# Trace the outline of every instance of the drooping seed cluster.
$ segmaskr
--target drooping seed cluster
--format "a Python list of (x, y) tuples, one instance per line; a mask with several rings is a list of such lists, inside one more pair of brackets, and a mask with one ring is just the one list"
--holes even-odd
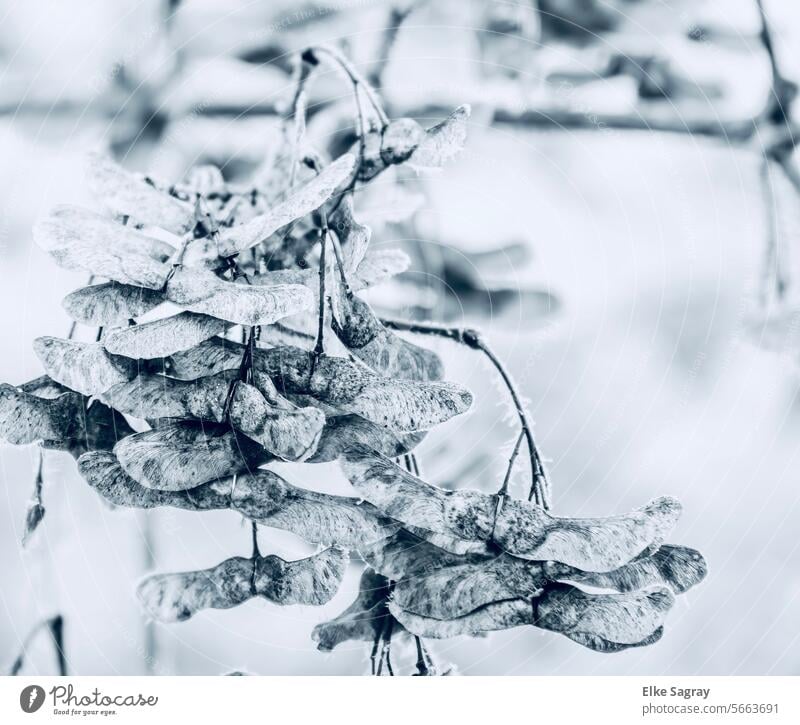
[[(206, 571), (149, 576), (137, 591), (147, 614), (165, 622), (183, 621), (205, 608), (227, 609), (259, 596), (277, 604), (323, 605), (337, 593), (348, 560), (366, 562), (359, 597), (343, 614), (312, 632), (322, 650), (348, 640), (378, 641), (390, 632), (437, 638), (531, 625), (558, 632), (591, 649), (608, 652), (657, 641), (673, 599), (703, 578), (706, 566), (697, 551), (664, 544), (681, 511), (675, 499), (659, 498), (637, 511), (603, 519), (557, 518), (537, 504), (471, 490), (442, 491), (400, 466), (429, 431), (470, 409), (473, 394), (458, 383), (446, 381), (439, 356), (388, 329), (358, 292), (404, 270), (407, 261), (401, 252), (369, 249), (370, 230), (356, 221), (351, 191), (393, 165), (439, 167), (463, 146), (469, 111), (463, 107), (428, 131), (406, 118), (371, 129), (361, 148), (325, 164), (319, 155), (300, 153), (287, 130), (285, 145), (255, 177), (252, 188), (228, 187), (216, 169), (204, 176), (197, 171), (171, 188), (131, 174), (102, 156), (89, 159), (89, 181), (103, 212), (60, 206), (35, 226), (34, 239), (62, 268), (83, 270), (99, 281), (68, 294), (63, 307), (76, 322), (100, 328), (95, 343), (44, 336), (33, 344), (46, 376), (19, 386), (0, 385), (0, 437), (14, 444), (38, 443), (74, 454), (83, 478), (114, 505), (146, 509), (165, 505), (198, 512), (230, 508), (258, 525), (287, 530), (324, 549), (310, 557), (289, 563), (273, 555), (231, 558)], [(355, 493), (350, 498), (293, 487), (268, 467), (273, 460), (312, 464), (338, 460)], [(325, 331), (337, 338), (345, 354), (325, 353)], [(197, 177), (217, 180), (198, 190)]]

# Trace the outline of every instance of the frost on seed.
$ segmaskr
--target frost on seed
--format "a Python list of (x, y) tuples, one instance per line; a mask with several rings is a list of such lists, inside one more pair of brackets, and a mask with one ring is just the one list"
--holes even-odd
[(345, 268), (349, 275), (355, 273), (366, 254), (370, 243), (371, 231), (369, 227), (361, 224), (355, 219), (352, 196), (348, 195), (343, 200), (331, 219), (331, 227), (337, 235), (343, 252)]
[(232, 487), (230, 496), (233, 508), (243, 515), (262, 524), (289, 531), (312, 543), (337, 546), (346, 549), (357, 549), (389, 536), (397, 530), (399, 525), (383, 516), (370, 504), (361, 504), (353, 498), (311, 491), (293, 486), (272, 471), (259, 471), (239, 476)]
[(319, 650), (329, 651), (344, 642), (353, 640), (371, 642), (375, 640), (384, 627), (386, 618), (389, 614), (386, 603), (389, 592), (388, 580), (366, 568), (362, 575), (356, 600), (345, 610), (334, 619), (316, 626), (312, 632), (312, 640), (317, 643)]
[(134, 361), (109, 354), (102, 344), (80, 342), (53, 337), (41, 337), (34, 340), (34, 350), (48, 376), (57, 382), (86, 396), (98, 396), (114, 385), (130, 380), (135, 374), (136, 365)]
[(328, 462), (337, 460), (353, 444), (365, 445), (390, 458), (401, 456), (413, 450), (425, 436), (427, 432), (398, 433), (377, 425), (357, 415), (335, 415), (326, 419), (319, 443), (315, 452), (306, 462), (315, 463)]
[(110, 503), (117, 506), (147, 509), (165, 506), (197, 511), (221, 509), (229, 508), (229, 499), (226, 491), (221, 491), (209, 486), (205, 486), (190, 497), (186, 491), (164, 491), (145, 487), (138, 483), (125, 472), (114, 453), (110, 451), (89, 451), (78, 458), (78, 468), (81, 475), (96, 492)]
[(418, 615), (404, 610), (397, 602), (390, 600), (389, 609), (392, 614), (408, 631), (421, 637), (441, 639), (462, 635), (477, 635), (488, 632), (508, 629), (532, 623), (532, 608), (530, 600), (520, 599), (493, 602), (464, 616), (444, 621)]
[(237, 435), (227, 427), (210, 424), (194, 424), (186, 422), (172, 424), (129, 436), (119, 441), (113, 450), (123, 468), (134, 480), (150, 488), (170, 491), (189, 489), (208, 482), (253, 470), (271, 458), (261, 447), (245, 438)]
[(311, 557), (295, 561), (286, 561), (275, 555), (250, 559), (235, 556), (207, 570), (170, 574), (159, 574), (147, 577), (138, 585), (137, 594), (144, 610), (155, 620), (166, 623), (185, 621), (204, 609), (227, 609), (237, 606), (254, 597), (262, 597), (278, 605), (321, 605), (330, 600), (339, 588), (347, 562), (345, 554), (339, 549), (327, 549)]
[(467, 134), (467, 124), (471, 111), (469, 105), (461, 105), (450, 116), (438, 124), (426, 130), (424, 136), (406, 163), (417, 170), (441, 168), (461, 151), (465, 145)]
[(151, 238), (109, 219), (78, 207), (60, 206), (53, 209), (48, 216), (34, 225), (33, 234), (35, 242), (51, 255), (59, 265), (67, 269), (78, 269), (125, 284), (156, 290), (162, 289), (169, 275), (170, 267), (165, 263), (175, 251), (171, 245)]
[(218, 336), (214, 336), (186, 350), (175, 352), (164, 361), (164, 369), (171, 377), (189, 381), (212, 375), (223, 371), (239, 368), (245, 349), (244, 345)]
[(410, 259), (406, 253), (398, 249), (369, 249), (359, 264), (350, 280), (353, 291), (357, 291), (375, 286), (406, 271), (410, 265)]
[(325, 423), (325, 415), (315, 407), (291, 409), (283, 409), (270, 404), (256, 387), (239, 381), (234, 387), (230, 404), (229, 416), (231, 424), (247, 436), (260, 444), (268, 451), (277, 457), (290, 461), (303, 461), (315, 452)]
[(566, 579), (594, 587), (626, 592), (653, 586), (668, 586), (675, 594), (684, 593), (703, 580), (707, 572), (707, 565), (703, 556), (697, 551), (687, 547), (671, 545), (663, 545), (654, 552), (640, 557), (618, 568), (608, 572), (586, 572), (550, 562), (548, 566), (548, 577), (555, 579)]
[(491, 541), (510, 554), (527, 559), (555, 561), (587, 571), (606, 572), (620, 567), (652, 546), (661, 544), (678, 519), (681, 508), (676, 500), (663, 497), (634, 512), (601, 519), (574, 519), (553, 517), (536, 504), (507, 498), (501, 501), (496, 497), (469, 490), (446, 491), (427, 483), (407, 472), (390, 460), (361, 446), (354, 446), (343, 455), (342, 464), (346, 475), (361, 495), (389, 516), (407, 524), (470, 541)]
[(85, 324), (101, 327), (111, 327), (126, 324), (130, 319), (134, 319), (154, 309), (165, 300), (161, 292), (145, 288), (114, 282), (82, 287), (67, 295), (62, 302), (62, 306), (72, 319)]
[(593, 637), (621, 645), (635, 645), (650, 636), (662, 626), (665, 618), (674, 603), (674, 595), (666, 588), (654, 588), (631, 593), (613, 594), (595, 594), (586, 592), (567, 584), (553, 584), (546, 588), (542, 594), (534, 600), (536, 626), (563, 634)]
[(194, 221), (193, 209), (190, 205), (157, 189), (145, 179), (121, 167), (105, 155), (93, 153), (88, 157), (86, 180), (90, 190), (110, 212), (116, 215), (130, 217), (135, 223), (161, 228), (178, 235), (190, 229)]
[(343, 358), (321, 356), (315, 360), (313, 354), (297, 348), (283, 347), (267, 350), (258, 362), (259, 368), (271, 376), (277, 387), (285, 393), (310, 395), (344, 413), (356, 414), (380, 426), (403, 432), (425, 431), (468, 410), (472, 402), (472, 395), (467, 389), (453, 383), (394, 380), (373, 373)]
[(351, 154), (345, 154), (322, 170), (320, 174), (298, 189), (291, 192), (286, 199), (276, 205), (267, 213), (254, 218), (248, 222), (223, 231), (219, 243), (219, 255), (229, 256), (245, 250), (264, 240), (282, 227), (314, 211), (331, 198), (334, 192), (352, 172), (355, 160)]
[(236, 371), (230, 370), (218, 374), (187, 381), (146, 373), (142, 373), (132, 380), (113, 386), (100, 396), (103, 401), (123, 413), (142, 419), (177, 418), (205, 420), (220, 423), (225, 419), (224, 408), (230, 389), (236, 378)]
[(60, 441), (72, 438), (76, 434), (83, 407), (83, 397), (76, 392), (66, 392), (54, 398), (44, 398), (25, 392), (8, 384), (0, 384), (0, 440), (16, 445), (23, 445), (43, 440), (48, 441)]
[(173, 316), (138, 325), (110, 330), (102, 337), (102, 346), (111, 353), (133, 359), (151, 359), (170, 356), (175, 353), (189, 349), (208, 339), (224, 332), (229, 327), (228, 323), (210, 316), (188, 312), (183, 312)]
[(400, 380), (435, 381), (442, 379), (444, 372), (441, 361), (436, 353), (407, 341), (384, 326), (368, 304), (353, 294), (346, 293), (340, 281), (336, 300), (335, 315), (331, 322), (333, 330), (348, 350), (373, 370), (381, 375)]
[(398, 606), (411, 613), (442, 620), (458, 618), (496, 601), (518, 598), (529, 598), (542, 589), (547, 582), (542, 563), (516, 560), (505, 553), (481, 562), (467, 561), (399, 581), (395, 586), (393, 597)]
[(166, 295), (172, 302), (192, 312), (201, 313), (236, 324), (249, 326), (270, 324), (281, 318), (307, 310), (312, 306), (313, 297), (309, 289), (304, 286), (296, 284), (252, 285), (239, 284), (221, 279), (210, 270), (184, 267), (177, 269), (167, 285)]

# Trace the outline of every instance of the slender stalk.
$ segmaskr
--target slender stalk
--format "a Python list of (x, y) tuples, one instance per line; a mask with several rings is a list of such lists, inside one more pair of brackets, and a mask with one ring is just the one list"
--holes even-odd
[(784, 275), (780, 246), (777, 212), (777, 202), (770, 173), (770, 164), (773, 163), (768, 157), (764, 157), (761, 164), (759, 178), (763, 196), (767, 239), (765, 250), (763, 266), (763, 281), (761, 287), (760, 300), (762, 307), (766, 307), (769, 299), (770, 287), (770, 280), (774, 285), (774, 291), (779, 299), (783, 298), (787, 289), (788, 283)]
[(550, 506), (550, 485), (547, 472), (533, 435), (533, 429), (513, 380), (502, 362), (483, 339), (477, 330), (466, 328), (447, 327), (428, 323), (421, 323), (387, 319), (382, 319), (382, 323), (388, 328), (418, 334), (433, 335), (454, 341), (481, 352), (489, 359), (501, 377), (513, 401), (528, 446), (532, 479), (528, 500), (533, 500), (548, 510)]
[(316, 342), (313, 352), (315, 357), (318, 357), (324, 353), (324, 336), (325, 314), (325, 288), (326, 268), (327, 226), (320, 230), (320, 246), (321, 244), (319, 267), (319, 299), (318, 328)]
[(58, 674), (65, 677), (68, 673), (68, 665), (65, 651), (63, 633), (63, 616), (59, 614), (51, 618), (40, 621), (30, 631), (23, 641), (20, 653), (15, 659), (8, 671), (9, 676), (15, 676), (20, 673), (24, 665), (26, 656), (31, 644), (40, 632), (47, 629), (54, 647)]
[(509, 460), (505, 476), (502, 485), (498, 492), (499, 497), (507, 495), (511, 476), (515, 460), (518, 455), (524, 435), (524, 431), (521, 430), (516, 442)]
[(380, 90), (384, 74), (387, 66), (401, 26), (416, 7), (417, 2), (412, 2), (402, 5), (395, 5), (391, 9), (383, 31), (379, 48), (376, 53), (377, 61), (368, 75), (368, 81), (374, 89)]
[(762, 0), (755, 0), (760, 22), (759, 38), (765, 50), (769, 60), (771, 73), (771, 93), (765, 114), (766, 118), (776, 125), (788, 124), (791, 107), (797, 93), (797, 86), (783, 76), (780, 70), (776, 55), (774, 42), (770, 26)]

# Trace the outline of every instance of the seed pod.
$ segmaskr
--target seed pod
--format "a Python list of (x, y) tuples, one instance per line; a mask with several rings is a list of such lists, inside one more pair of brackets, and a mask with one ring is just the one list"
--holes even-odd
[(140, 325), (110, 330), (102, 337), (102, 346), (111, 353), (134, 359), (150, 359), (169, 356), (192, 347), (216, 335), (224, 333), (230, 324), (210, 316), (187, 312), (183, 312), (176, 315)]
[(392, 615), (411, 633), (424, 638), (443, 639), (461, 635), (473, 636), (488, 632), (509, 629), (520, 626), (533, 624), (533, 609), (530, 600), (520, 599), (494, 602), (459, 618), (445, 621), (422, 616), (405, 611), (397, 602), (390, 600), (388, 606)]
[(377, 249), (368, 251), (356, 268), (355, 274), (350, 276), (349, 281), (354, 292), (375, 286), (388, 279), (403, 273), (410, 267), (410, 259), (406, 253), (398, 249)]
[(344, 265), (349, 276), (355, 274), (358, 267), (366, 255), (371, 236), (371, 229), (358, 223), (354, 216), (353, 200), (352, 195), (347, 195), (342, 201), (335, 213), (331, 216), (330, 225), (339, 239), (343, 254)]
[(591, 594), (566, 584), (554, 584), (547, 587), (542, 594), (534, 599), (535, 621), (536, 626), (563, 634), (597, 636), (608, 642), (631, 645), (635, 645), (651, 635), (663, 625), (664, 618), (674, 603), (674, 595), (666, 588), (655, 588), (634, 593), (612, 594)]
[(56, 382), (46, 375), (42, 376), (17, 386), (21, 391), (35, 396), (39, 398), (49, 399), (53, 399), (58, 397), (64, 393), (69, 392), (69, 388)]
[(78, 463), (81, 474), (93, 489), (114, 505), (141, 508), (170, 507), (194, 511), (230, 509), (259, 524), (288, 531), (310, 543), (350, 550), (368, 546), (396, 532), (399, 524), (383, 517), (369, 504), (360, 502), (353, 498), (338, 496), (307, 490), (293, 486), (272, 471), (260, 470), (204, 484), (189, 490), (166, 491), (148, 488), (138, 483), (126, 473), (112, 452), (93, 451), (80, 456)]
[(190, 495), (188, 491), (164, 491), (145, 487), (135, 481), (125, 471), (112, 451), (89, 451), (78, 458), (78, 470), (87, 483), (105, 499), (116, 506), (148, 509), (165, 506), (193, 511), (227, 509), (230, 505), (230, 483), (228, 479), (220, 483), (207, 484), (194, 489)]
[(319, 441), (325, 422), (325, 414), (313, 407), (287, 410), (272, 406), (254, 386), (239, 382), (235, 386), (230, 406), (229, 415), (231, 424), (251, 439), (259, 443), (268, 451), (280, 458), (291, 461), (301, 461), (313, 454)]
[(496, 547), (492, 544), (486, 542), (461, 539), (451, 535), (433, 532), (423, 528), (406, 524), (405, 528), (408, 532), (422, 540), (427, 542), (448, 553), (458, 556), (474, 555), (489, 556), (496, 553)]
[(111, 220), (78, 207), (64, 205), (54, 208), (46, 218), (36, 223), (33, 230), (34, 239), (39, 246), (50, 254), (60, 266), (69, 269), (81, 269), (99, 277), (103, 277), (122, 283), (160, 291), (168, 278), (170, 267), (165, 263), (175, 251), (171, 245), (148, 237)]
[(390, 537), (375, 542), (369, 546), (359, 548), (359, 552), (364, 560), (376, 571), (389, 579), (397, 582), (408, 579), (412, 580), (429, 575), (441, 569), (461, 566), (466, 564), (477, 565), (483, 562), (492, 562), (498, 554), (456, 554), (439, 547), (403, 528)]
[(518, 598), (529, 598), (541, 590), (547, 582), (543, 563), (519, 560), (503, 553), (493, 558), (477, 562), (473, 560), (440, 568), (430, 573), (422, 573), (397, 582), (393, 594), (394, 601), (407, 612), (423, 616), (443, 620), (456, 619), (496, 601)]
[(79, 322), (100, 327), (111, 327), (126, 324), (128, 320), (136, 318), (155, 308), (165, 300), (163, 294), (159, 291), (112, 282), (102, 284), (92, 285), (75, 290), (63, 299), (62, 305), (71, 318)]
[(409, 159), (423, 140), (428, 136), (429, 132), (424, 131), (416, 121), (410, 118), (401, 118), (392, 121), (382, 130), (380, 155), (385, 164), (390, 165), (402, 163)]
[(270, 324), (281, 318), (309, 309), (313, 302), (312, 294), (305, 286), (294, 284), (276, 284), (269, 286), (239, 284), (222, 280), (210, 270), (197, 268), (179, 267), (167, 284), (166, 296), (175, 303), (193, 312), (206, 314), (236, 324), (249, 326)]
[(638, 642), (625, 644), (613, 642), (596, 635), (592, 635), (584, 633), (564, 633), (565, 636), (579, 644), (595, 651), (602, 653), (614, 653), (633, 648), (648, 646), (659, 641), (663, 635), (664, 627), (659, 627), (655, 631)]
[(258, 367), (269, 375), (283, 393), (310, 395), (346, 413), (354, 413), (372, 422), (394, 430), (407, 432), (427, 430), (467, 410), (472, 402), (472, 394), (464, 388), (451, 383), (406, 381), (393, 380), (376, 375), (342, 358), (322, 356), (315, 359), (314, 354), (298, 348), (283, 347), (266, 350), (257, 362)]
[(362, 443), (390, 458), (401, 456), (415, 448), (427, 434), (426, 432), (398, 433), (379, 426), (357, 415), (338, 415), (326, 419), (319, 443), (315, 452), (306, 462), (313, 463), (329, 462), (338, 459), (344, 451), (355, 443)]
[(426, 381), (442, 380), (444, 372), (441, 361), (436, 353), (408, 342), (384, 326), (367, 303), (351, 293), (346, 292), (339, 280), (336, 308), (336, 316), (332, 317), (331, 326), (337, 336), (349, 351), (377, 373), (391, 378)]
[(221, 423), (225, 418), (225, 403), (238, 372), (231, 370), (189, 381), (177, 380), (160, 375), (142, 373), (131, 381), (115, 385), (100, 396), (103, 401), (123, 413), (142, 419), (176, 418), (206, 420)]
[(135, 374), (136, 362), (111, 355), (105, 350), (103, 344), (78, 342), (54, 337), (41, 337), (34, 340), (33, 346), (36, 354), (49, 377), (71, 389), (88, 396), (100, 395), (114, 385), (130, 380)]
[(164, 371), (173, 378), (189, 381), (208, 376), (224, 371), (239, 368), (245, 349), (245, 345), (224, 338), (215, 336), (185, 350), (174, 353), (164, 361)]
[(330, 651), (343, 642), (354, 640), (371, 642), (375, 640), (384, 629), (386, 617), (390, 615), (387, 608), (387, 600), (390, 591), (388, 581), (383, 577), (368, 569), (365, 569), (360, 580), (359, 592), (355, 601), (344, 611), (332, 620), (318, 625), (313, 629), (311, 637), (321, 651)]
[(467, 122), (470, 116), (471, 110), (469, 105), (462, 105), (455, 109), (449, 117), (427, 130), (408, 160), (408, 165), (419, 170), (424, 169), (441, 168), (461, 151), (466, 141), (467, 131)]
[(66, 392), (54, 398), (43, 398), (26, 392), (7, 384), (0, 384), (0, 438), (14, 445), (23, 445), (39, 441), (61, 441), (73, 437), (77, 431), (84, 404), (82, 396), (74, 392)]
[(554, 584), (547, 587), (542, 594), (532, 599), (509, 599), (488, 604), (464, 616), (445, 621), (417, 615), (406, 611), (394, 600), (389, 603), (390, 612), (411, 632), (421, 637), (446, 638), (461, 635), (472, 635), (530, 624), (566, 635), (576, 642), (600, 651), (615, 651), (652, 642), (659, 637), (664, 618), (675, 601), (668, 589), (654, 589), (642, 592), (619, 594), (590, 594), (565, 584)]
[(84, 398), (84, 407), (88, 402), (88, 407), (82, 409), (76, 434), (73, 439), (67, 442), (66, 448), (73, 457), (77, 458), (88, 450), (111, 450), (117, 442), (134, 432), (122, 414), (97, 400), (88, 401)]
[(137, 594), (144, 609), (154, 619), (166, 623), (185, 621), (203, 609), (228, 609), (239, 605), (252, 598), (259, 596), (279, 605), (303, 604), (308, 605), (321, 605), (330, 600), (339, 588), (347, 562), (346, 555), (339, 549), (327, 549), (309, 558), (288, 562), (274, 555), (252, 559), (237, 557), (229, 559), (210, 569), (183, 573), (153, 575), (144, 579), (137, 588)]
[(237, 477), (231, 488), (231, 505), (244, 516), (265, 525), (289, 531), (312, 543), (337, 546), (347, 549), (357, 549), (389, 536), (398, 530), (399, 524), (384, 517), (370, 504), (361, 503), (353, 498), (333, 495), (307, 490), (293, 486), (273, 472), (262, 470)]
[(676, 594), (683, 593), (703, 580), (707, 572), (707, 565), (701, 553), (688, 547), (669, 545), (664, 545), (648, 556), (641, 557), (617, 569), (606, 573), (584, 572), (550, 562), (546, 566), (548, 577), (552, 579), (567, 579), (594, 587), (612, 589), (623, 592), (636, 590), (655, 585), (666, 585)]
[(201, 484), (251, 470), (270, 460), (270, 456), (258, 445), (222, 426), (178, 423), (126, 437), (115, 446), (114, 452), (126, 472), (138, 482), (150, 488), (173, 491), (193, 488)]
[(194, 223), (193, 209), (190, 205), (158, 190), (144, 178), (139, 177), (123, 168), (104, 155), (93, 153), (88, 158), (86, 181), (90, 191), (100, 199), (109, 211), (120, 216), (128, 216), (139, 224), (161, 228), (176, 234), (180, 234), (191, 229)]
[(192, 264), (196, 257), (207, 258), (211, 255), (225, 257), (232, 256), (253, 246), (266, 239), (279, 229), (317, 209), (330, 199), (335, 190), (350, 176), (356, 159), (350, 154), (345, 154), (325, 168), (315, 177), (298, 189), (292, 191), (285, 200), (277, 204), (267, 213), (256, 217), (247, 223), (222, 230), (218, 241), (209, 249), (203, 249), (203, 244), (189, 244), (185, 260), (187, 264)]
[(390, 517), (410, 525), (472, 541), (493, 541), (508, 553), (525, 559), (557, 561), (587, 571), (603, 572), (618, 568), (651, 546), (660, 544), (680, 516), (680, 503), (665, 496), (655, 500), (642, 509), (624, 515), (600, 519), (573, 519), (552, 517), (539, 505), (507, 498), (503, 499), (468, 490), (446, 491), (422, 481), (379, 454), (355, 445), (344, 454), (343, 467), (346, 475), (359, 493)]
[[(492, 557), (433, 557), (434, 551), (417, 546), (405, 551), (396, 551), (400, 546), (396, 543), (376, 559), (365, 557), (370, 564), (386, 575), (399, 580), (394, 590), (394, 598), (403, 609), (413, 613), (438, 619), (454, 619), (497, 600), (531, 597), (548, 582), (563, 579), (618, 591), (632, 591), (656, 585), (667, 585), (676, 593), (683, 592), (704, 578), (706, 569), (705, 562), (698, 552), (684, 547), (664, 546), (651, 556), (641, 558), (609, 573), (584, 572), (552, 562), (532, 562), (502, 554)], [(412, 570), (408, 572), (397, 571), (403, 568)], [(409, 560), (416, 562), (413, 568)]]

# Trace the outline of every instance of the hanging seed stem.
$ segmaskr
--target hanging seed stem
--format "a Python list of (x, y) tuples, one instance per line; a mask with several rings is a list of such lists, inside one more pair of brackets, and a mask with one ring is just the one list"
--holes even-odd
[(502, 362), (491, 349), (476, 329), (449, 327), (428, 323), (409, 322), (400, 320), (382, 319), (381, 323), (390, 329), (418, 334), (437, 336), (454, 341), (481, 352), (489, 359), (501, 377), (513, 401), (528, 446), (532, 479), (528, 500), (533, 500), (546, 509), (550, 509), (550, 483), (543, 460), (535, 442), (532, 425), (529, 420), (514, 381)]

